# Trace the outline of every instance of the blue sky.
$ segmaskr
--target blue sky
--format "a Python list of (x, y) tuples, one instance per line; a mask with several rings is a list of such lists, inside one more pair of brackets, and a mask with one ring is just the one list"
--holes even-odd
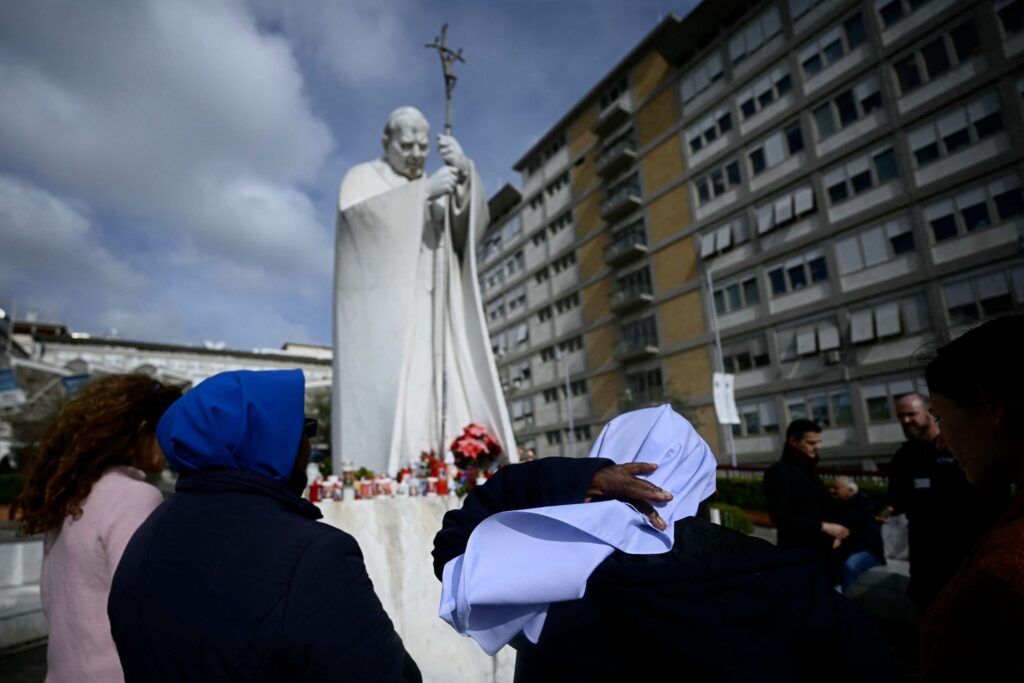
[[(379, 156), (383, 118), (398, 105), (415, 104), (439, 129), (443, 115), (443, 87), (437, 55), (423, 48), (448, 21), (450, 46), (463, 48), (468, 63), (459, 65), (453, 118), (456, 136), (477, 165), (489, 196), (507, 182), (519, 183), (511, 165), (669, 12), (685, 15), (697, 0), (437, 0), (425, 3), (394, 0), (121, 0), (81, 3), (36, 0), (0, 4), (0, 225), (0, 307), (64, 322), (77, 331), (176, 344), (220, 340), (235, 348), (278, 348), (285, 340), (330, 344), (334, 209), (339, 182), (348, 166)], [(427, 169), (440, 164), (434, 152)]]

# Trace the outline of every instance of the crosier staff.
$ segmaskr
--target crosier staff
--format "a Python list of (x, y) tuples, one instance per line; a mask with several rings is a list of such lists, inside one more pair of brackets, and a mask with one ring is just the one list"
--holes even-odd
[[(433, 337), (435, 364), (435, 388), (439, 382), (441, 393), (440, 399), (441, 409), (439, 430), (440, 442), (437, 453), (442, 457), (446, 450), (446, 434), (448, 405), (447, 366), (447, 307), (444, 300), (438, 301), (439, 297), (447, 297), (448, 258), (452, 217), (451, 218), (452, 205), (450, 196), (442, 238), (438, 248), (439, 257), (434, 259), (434, 287), (433, 291), (434, 315), (434, 332)], [(461, 48), (456, 51), (447, 47), (446, 40), (448, 26), (446, 22), (434, 42), (424, 46), (428, 49), (437, 49), (441, 62), (445, 87), (445, 116), (444, 131), (447, 136), (452, 136), (452, 95), (457, 79), (454, 72), (453, 65), (456, 61), (465, 63)], [(441, 377), (437, 377), (437, 367), (440, 367)], [(440, 363), (436, 362), (440, 355)]]

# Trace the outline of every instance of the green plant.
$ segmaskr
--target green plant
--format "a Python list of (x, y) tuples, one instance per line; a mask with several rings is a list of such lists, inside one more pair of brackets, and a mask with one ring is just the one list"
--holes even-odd
[(748, 510), (755, 510), (762, 511), (766, 510), (766, 503), (763, 482), (762, 478), (717, 477), (717, 484), (718, 496), (716, 503), (732, 505)]
[(715, 503), (710, 507), (719, 511), (721, 516), (721, 522), (722, 526), (741, 533), (749, 535), (754, 531), (754, 525), (749, 515), (742, 509), (734, 505), (719, 503)]

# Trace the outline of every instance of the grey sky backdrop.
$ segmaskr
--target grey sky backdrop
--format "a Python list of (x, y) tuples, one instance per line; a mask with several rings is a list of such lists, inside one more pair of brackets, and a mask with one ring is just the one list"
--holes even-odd
[[(511, 165), (670, 11), (685, 16), (697, 0), (433, 0), (425, 3), (396, 0), (103, 0), (89, 2), (37, 1), (0, 3), (0, 307), (67, 323), (76, 331), (179, 344), (223, 341), (233, 348), (278, 347), (286, 340), (330, 344), (334, 209), (339, 181), (348, 166), (379, 156), (381, 127), (388, 112), (403, 103), (419, 106), (439, 129), (443, 115), (443, 90), (437, 55), (422, 48), (449, 21), (449, 43), (466, 51), (455, 96), (454, 132), (480, 170), (489, 196), (507, 182), (519, 183)], [(440, 163), (434, 150), (427, 170)]]

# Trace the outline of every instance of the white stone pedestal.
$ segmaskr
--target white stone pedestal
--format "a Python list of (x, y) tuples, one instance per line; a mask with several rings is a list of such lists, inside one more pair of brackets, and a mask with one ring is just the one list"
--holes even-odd
[(492, 658), (488, 656), (470, 639), (461, 636), (438, 617), (441, 584), (433, 575), (431, 549), (434, 536), (440, 528), (444, 512), (458, 506), (458, 499), (447, 497), (424, 497), (420, 498), (386, 498), (345, 502), (328, 501), (317, 504), (324, 515), (323, 521), (339, 528), (354, 536), (361, 547), (368, 573), (376, 592), (427, 683), (511, 683), (514, 671), (515, 651), (508, 646)]

